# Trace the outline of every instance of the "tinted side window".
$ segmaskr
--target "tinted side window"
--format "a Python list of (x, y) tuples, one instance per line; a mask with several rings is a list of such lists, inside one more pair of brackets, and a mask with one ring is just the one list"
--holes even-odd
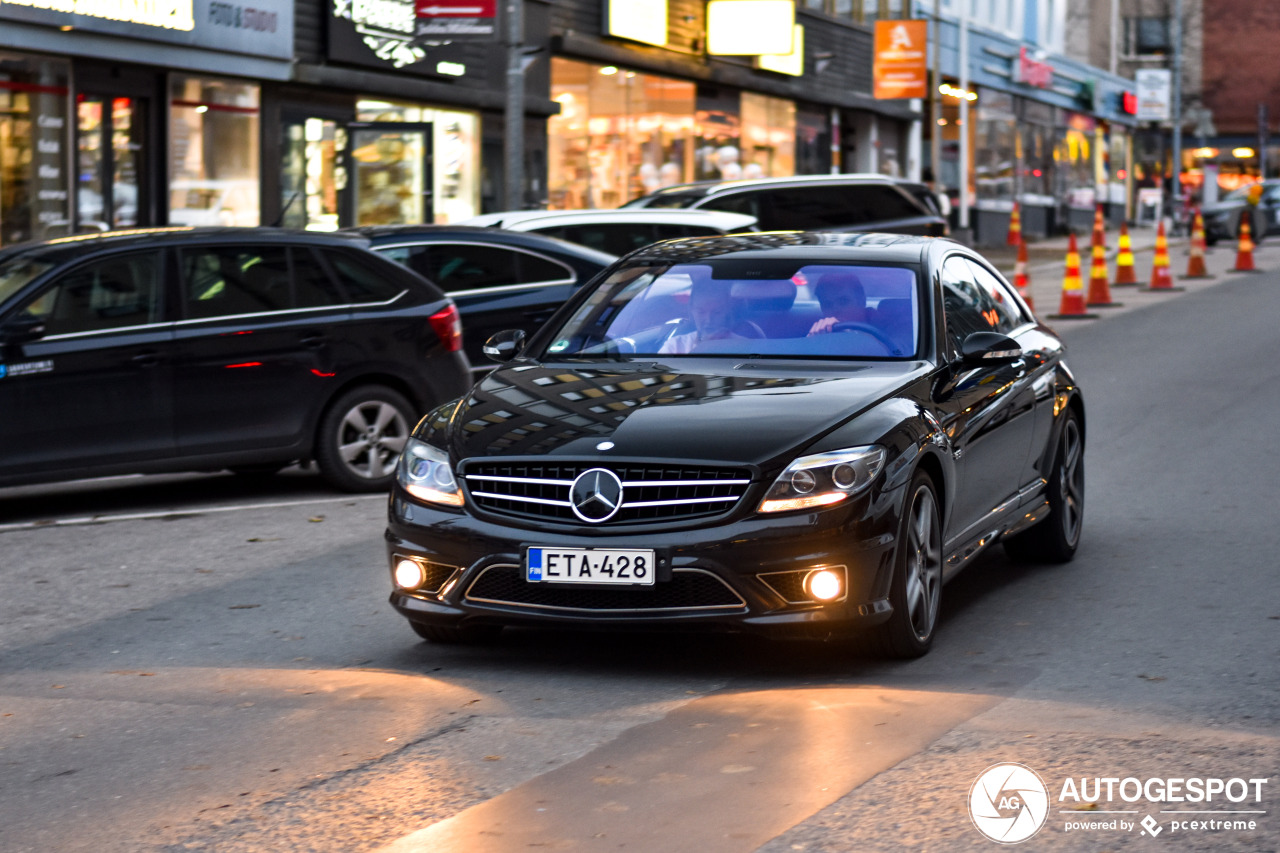
[(181, 251), (181, 269), (184, 309), (184, 315), (189, 318), (203, 318), (287, 310), (293, 306), (291, 282), (285, 247), (266, 247), (247, 249), (214, 246), (188, 248)]
[(148, 252), (90, 262), (63, 276), (23, 309), (27, 315), (46, 318), (46, 335), (54, 335), (103, 330), (158, 322), (162, 319), (159, 280), (159, 252)]
[(955, 352), (959, 352), (964, 339), (970, 334), (981, 331), (997, 331), (999, 316), (985, 292), (974, 282), (973, 267), (964, 259), (954, 255), (945, 262), (942, 273), (943, 296), (947, 336)]
[(428, 245), (421, 254), (415, 254), (418, 265), (412, 267), (434, 282), (448, 293), (459, 291), (509, 285), (519, 282), (516, 252), (492, 246), (461, 244), (435, 243)]
[(975, 283), (984, 293), (992, 310), (998, 318), (995, 330), (1007, 334), (1026, 321), (1019, 307), (1005, 284), (989, 271), (979, 264), (969, 261), (974, 274)]
[(537, 255), (521, 252), (518, 256), (518, 282), (523, 283), (539, 283), (544, 282), (573, 280), (577, 277), (570, 268), (559, 262)]
[(350, 301), (354, 303), (380, 303), (389, 301), (405, 290), (404, 283), (389, 276), (363, 260), (340, 251), (322, 250), (324, 256), (334, 268)]
[(314, 253), (310, 248), (295, 247), (290, 249), (294, 287), (294, 306), (299, 308), (322, 307), (343, 304), (346, 299)]

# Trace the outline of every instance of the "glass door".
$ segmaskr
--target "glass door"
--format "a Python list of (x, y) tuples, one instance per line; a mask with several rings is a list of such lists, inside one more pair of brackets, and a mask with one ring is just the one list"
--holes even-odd
[(353, 225), (376, 225), (429, 223), (433, 221), (432, 123), (352, 122), (347, 127), (347, 168), (349, 217)]
[(142, 142), (145, 125), (145, 102), (138, 98), (85, 94), (77, 98), (77, 172), (76, 183), (77, 201), (76, 218), (77, 232), (135, 227), (146, 224), (140, 214), (141, 182), (145, 173), (145, 150)]
[(327, 231), (335, 230), (340, 227), (340, 198), (347, 186), (347, 169), (345, 158), (347, 131), (343, 123), (330, 119), (310, 117), (303, 119), (285, 121), (281, 188), (282, 194), (280, 223), (288, 227)]

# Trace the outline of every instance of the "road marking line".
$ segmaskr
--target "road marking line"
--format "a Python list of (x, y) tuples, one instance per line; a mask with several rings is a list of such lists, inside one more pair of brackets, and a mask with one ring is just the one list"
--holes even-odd
[(116, 515), (99, 515), (6, 524), (0, 524), (0, 533), (15, 530), (33, 529), (107, 523), (121, 521), (141, 520), (199, 515), (255, 509), (281, 508), (322, 503), (334, 503), (373, 499), (386, 500), (387, 496), (382, 494), (349, 496), (336, 498), (319, 498), (304, 500), (267, 503), (204, 507), (189, 509), (177, 509)]

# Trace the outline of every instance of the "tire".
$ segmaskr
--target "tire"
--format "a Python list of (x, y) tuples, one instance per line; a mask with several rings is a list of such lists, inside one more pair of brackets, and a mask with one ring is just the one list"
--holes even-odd
[(934, 484), (925, 472), (917, 472), (910, 483), (899, 530), (890, 590), (890, 603), (893, 609), (889, 620), (878, 627), (878, 649), (884, 656), (903, 659), (920, 657), (930, 650), (935, 635), (940, 608), (942, 581), (941, 519)]
[(1068, 410), (1059, 438), (1048, 485), (1049, 515), (1029, 529), (1005, 540), (1004, 547), (1010, 558), (1018, 562), (1037, 563), (1065, 563), (1073, 559), (1081, 537), (1084, 506), (1084, 449), (1083, 434), (1077, 414)]
[(502, 631), (502, 625), (475, 625), (449, 626), (429, 625), (410, 621), (410, 627), (419, 637), (432, 643), (456, 645), (477, 645), (495, 641)]
[(316, 438), (315, 457), (322, 476), (331, 484), (341, 490), (353, 492), (375, 492), (389, 489), (395, 474), (397, 461), (415, 422), (413, 407), (402, 395), (385, 386), (365, 386), (349, 390), (331, 404), (321, 419)]

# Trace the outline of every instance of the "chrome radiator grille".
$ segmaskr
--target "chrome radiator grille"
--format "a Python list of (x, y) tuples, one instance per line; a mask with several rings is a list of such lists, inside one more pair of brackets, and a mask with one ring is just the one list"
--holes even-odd
[[(720, 515), (732, 509), (750, 484), (750, 473), (743, 469), (678, 466), (621, 465), (608, 467), (622, 482), (622, 501), (618, 512), (603, 524), (612, 525)], [(574, 481), (582, 473), (602, 466), (597, 463), (563, 464), (532, 464), (482, 461), (468, 464), (463, 471), (463, 478), (470, 497), (477, 506), (493, 512), (526, 518), (584, 523), (573, 510), (570, 498)]]

